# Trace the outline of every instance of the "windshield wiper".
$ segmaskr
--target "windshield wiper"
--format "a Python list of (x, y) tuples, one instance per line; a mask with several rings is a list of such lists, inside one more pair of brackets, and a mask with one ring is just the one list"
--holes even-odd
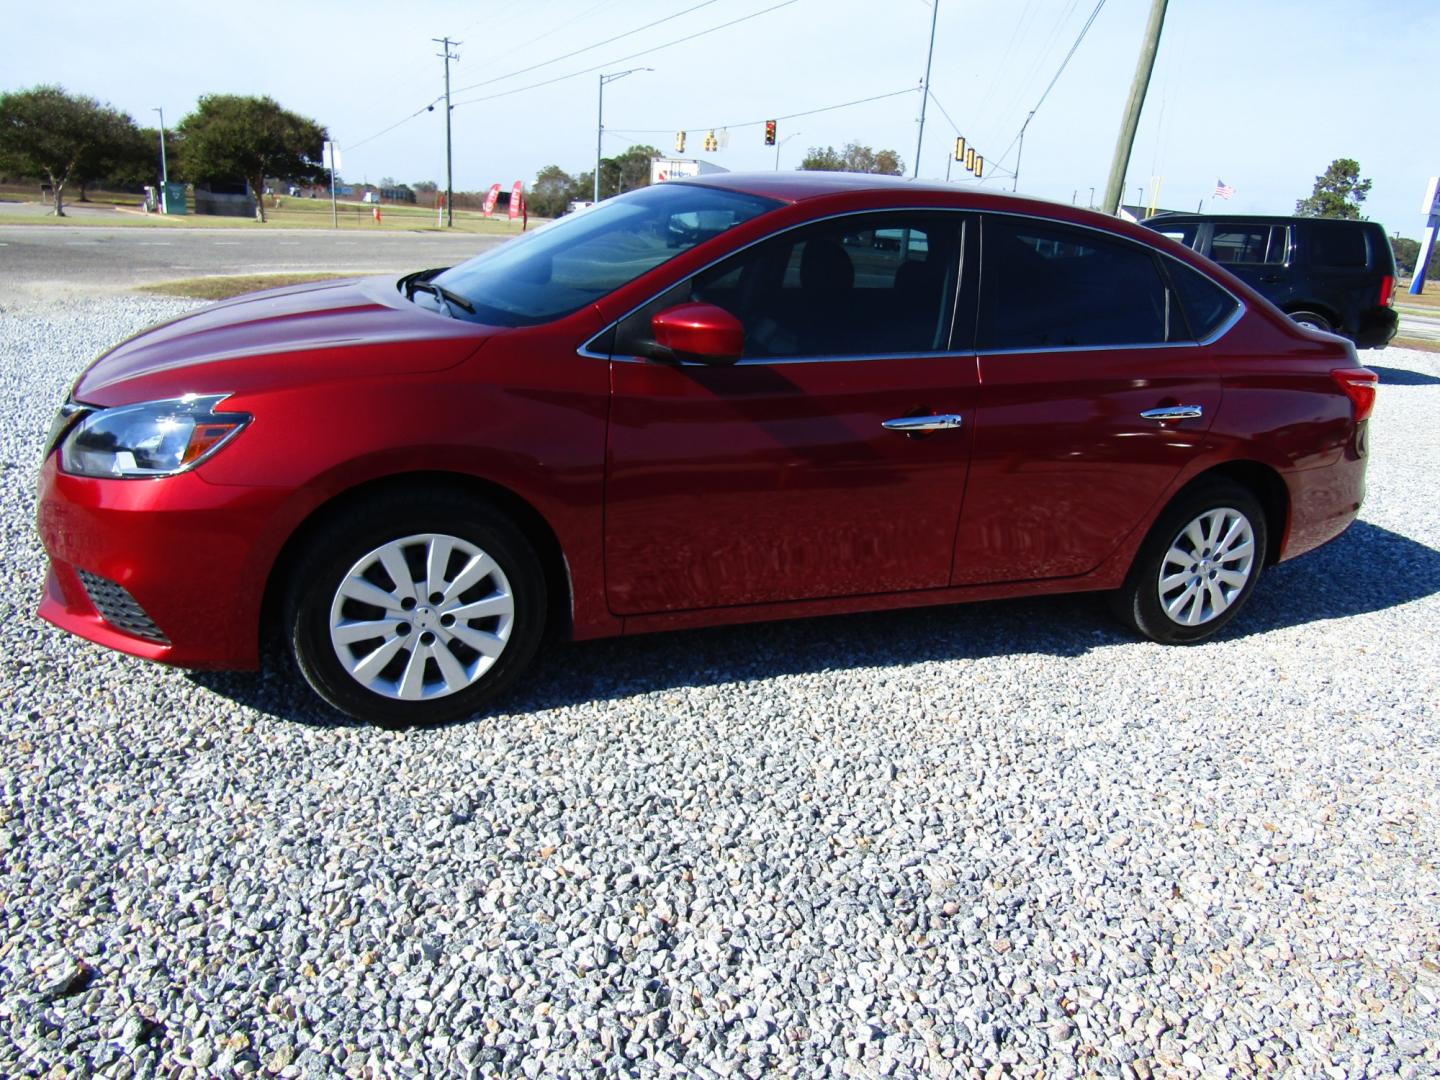
[(411, 298), (416, 291), (423, 291), (434, 295), (447, 305), (453, 305), (473, 315), (476, 310), (472, 303), (462, 296), (444, 287), (429, 281), (414, 280), (407, 283), (407, 290)]
[(398, 283), (407, 299), (413, 301), (414, 294), (417, 290), (426, 292), (436, 296), (448, 305), (454, 305), (471, 314), (475, 314), (475, 308), (466, 298), (444, 287), (431, 283), (430, 278), (444, 272), (448, 267), (414, 272), (401, 278)]

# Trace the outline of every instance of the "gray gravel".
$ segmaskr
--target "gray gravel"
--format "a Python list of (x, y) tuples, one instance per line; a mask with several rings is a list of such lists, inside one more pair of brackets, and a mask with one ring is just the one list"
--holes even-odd
[(338, 721), (285, 674), (192, 676), (130, 660), (66, 637), (33, 618), (44, 564), (31, 524), (36, 460), (51, 410), (91, 354), (182, 303), (126, 300), (0, 314), (1, 467), (0, 504), (0, 1075), (278, 1075), (973, 1076), (1433, 1076), (1440, 1072), (1440, 548), (1440, 356), (1402, 350), (1365, 355), (1383, 374), (1364, 520), (1327, 549), (1268, 574), (1242, 622), (1217, 643), (1187, 651), (1140, 643), (1117, 631), (1094, 598), (1064, 598), (703, 632), (556, 648), (505, 710), (437, 731), (394, 734)]

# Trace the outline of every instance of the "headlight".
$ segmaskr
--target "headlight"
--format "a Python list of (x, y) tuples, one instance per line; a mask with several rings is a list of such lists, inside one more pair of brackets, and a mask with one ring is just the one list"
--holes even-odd
[(88, 413), (65, 434), (60, 445), (60, 466), (65, 472), (82, 476), (112, 478), (142, 478), (167, 476), (192, 468), (211, 455), (238, 433), (252, 419), (248, 414), (216, 412), (216, 408), (228, 395), (187, 395), (183, 398), (98, 410)]

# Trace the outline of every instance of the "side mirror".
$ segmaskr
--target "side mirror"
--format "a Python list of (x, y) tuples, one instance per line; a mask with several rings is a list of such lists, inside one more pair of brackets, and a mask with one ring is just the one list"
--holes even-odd
[(657, 345), (679, 359), (691, 359), (712, 364), (732, 364), (742, 356), (744, 351), (744, 328), (738, 319), (727, 311), (711, 304), (692, 302), (670, 308), (656, 314), (652, 319), (652, 332)]

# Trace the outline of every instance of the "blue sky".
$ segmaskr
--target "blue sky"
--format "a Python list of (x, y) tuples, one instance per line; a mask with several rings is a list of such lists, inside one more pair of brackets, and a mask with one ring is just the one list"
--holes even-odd
[[(474, 189), (526, 179), (547, 163), (577, 172), (594, 166), (597, 72), (482, 102), (476, 99), (600, 66), (603, 71), (653, 67), (606, 86), (606, 154), (643, 141), (670, 152), (682, 127), (693, 157), (710, 127), (731, 126), (727, 147), (703, 157), (732, 170), (774, 169), (776, 152), (763, 146), (761, 120), (919, 87), (932, 13), (931, 0), (709, 0), (531, 0), (524, 4), (459, 3), (452, 0), (191, 6), (173, 10), (73, 0), (45, 17), (8, 18), (0, 47), (0, 86), (9, 89), (53, 81), (108, 101), (149, 124), (160, 105), (172, 125), (206, 92), (264, 93), (328, 126), (341, 145), (350, 179), (444, 180), (443, 113), (427, 111), (372, 139), (441, 94), (441, 63), (431, 36), (461, 39), (454, 71), (454, 122), (456, 187)], [(1334, 157), (1356, 157), (1375, 185), (1365, 211), (1392, 231), (1417, 237), (1425, 178), (1440, 171), (1440, 89), (1431, 74), (1440, 37), (1440, 6), (1429, 1), (1173, 0), (1129, 171), (1126, 201), (1161, 177), (1161, 206), (1287, 213)], [(943, 178), (956, 130), (999, 168), (984, 186), (1010, 190), (1015, 136), (1095, 6), (1095, 0), (940, 0), (932, 88), (920, 174)], [(1150, 0), (1107, 0), (1088, 35), (1026, 133), (1020, 192), (1082, 205), (1102, 192)], [(807, 146), (857, 142), (897, 149), (910, 167), (915, 157), (919, 93), (910, 91), (867, 104), (781, 121), (782, 168), (794, 168)], [(624, 57), (779, 4), (779, 9), (633, 60)], [(693, 8), (648, 30), (548, 65), (545, 61)], [(1238, 189), (1230, 204), (1208, 199), (1218, 178)]]

